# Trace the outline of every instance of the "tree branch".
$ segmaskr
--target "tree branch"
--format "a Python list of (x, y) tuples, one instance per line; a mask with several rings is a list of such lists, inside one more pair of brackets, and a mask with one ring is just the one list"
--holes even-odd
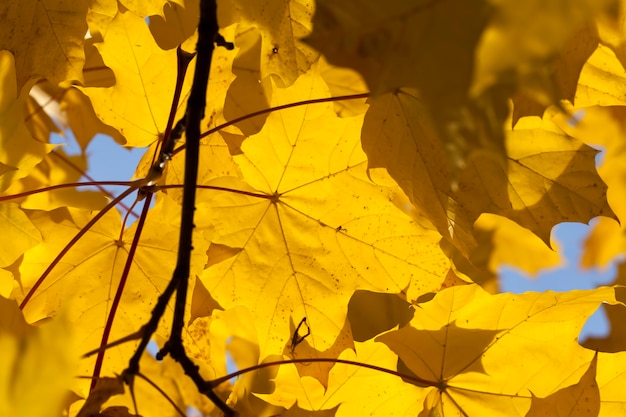
[[(213, 51), (216, 43), (231, 49), (233, 45), (228, 43), (218, 34), (217, 11), (216, 0), (200, 0), (200, 21), (198, 26), (197, 59), (193, 82), (184, 118), (177, 123), (175, 130), (181, 133), (186, 129), (186, 146), (183, 197), (177, 263), (171, 280), (164, 293), (160, 296), (149, 321), (144, 328), (145, 332), (137, 350), (131, 359), (128, 367), (123, 374), (126, 382), (131, 386), (134, 377), (139, 371), (139, 360), (158, 324), (172, 295), (176, 292), (172, 330), (168, 340), (156, 357), (161, 359), (168, 354), (181, 365), (184, 371), (195, 383), (199, 391), (205, 395), (228, 417), (237, 414), (214, 392), (211, 384), (203, 379), (199, 372), (199, 369), (187, 355), (182, 342), (182, 336), (190, 270), (194, 221), (195, 202), (200, 142), (200, 123), (203, 118), (206, 104), (206, 95)], [(168, 145), (172, 147), (171, 137)]]

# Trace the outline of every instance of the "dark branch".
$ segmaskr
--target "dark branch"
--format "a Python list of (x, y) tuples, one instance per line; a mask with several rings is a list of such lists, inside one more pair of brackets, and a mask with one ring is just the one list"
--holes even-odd
[(171, 296), (176, 292), (172, 330), (169, 338), (156, 357), (161, 358), (168, 354), (181, 365), (184, 371), (195, 383), (199, 391), (205, 395), (228, 417), (236, 414), (213, 390), (213, 386), (202, 378), (199, 369), (187, 355), (182, 342), (182, 335), (189, 280), (194, 222), (195, 201), (200, 143), (200, 123), (204, 116), (207, 88), (213, 51), (216, 43), (227, 47), (233, 47), (218, 34), (217, 11), (216, 0), (200, 0), (200, 21), (198, 27), (197, 58), (195, 73), (185, 115), (183, 119), (177, 123), (173, 130), (172, 135), (164, 145), (157, 169), (161, 169), (171, 154), (175, 136), (186, 130), (186, 146), (183, 197), (177, 263), (171, 280), (165, 291), (159, 298), (149, 322), (144, 328), (144, 336), (127, 369), (124, 373), (125, 380), (130, 386), (139, 370), (139, 360), (151, 336), (157, 327)]

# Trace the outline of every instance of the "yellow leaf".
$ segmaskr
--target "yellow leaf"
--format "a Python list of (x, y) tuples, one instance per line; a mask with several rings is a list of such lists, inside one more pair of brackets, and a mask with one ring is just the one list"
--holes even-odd
[[(99, 118), (105, 123), (115, 128), (126, 138), (128, 146), (144, 147), (157, 140), (164, 132), (170, 110), (176, 79), (177, 63), (175, 50), (164, 51), (156, 44), (145, 21), (131, 12), (117, 14), (108, 26), (103, 42), (95, 44), (107, 66), (113, 70), (116, 82), (114, 86), (106, 88), (91, 87), (81, 89), (90, 99)], [(190, 87), (191, 77), (187, 77), (183, 91), (183, 98)], [(192, 74), (192, 64), (188, 70)]]
[(228, 2), (222, 2), (218, 8), (218, 19), (222, 27), (238, 23), (237, 34), (242, 34), (254, 27), (260, 30), (262, 37), (260, 64), (262, 79), (271, 74), (278, 75), (286, 87), (291, 85), (297, 77), (305, 73), (317, 58), (317, 53), (299, 40), (310, 33), (313, 4), (312, 0), (295, 0), (287, 2), (281, 0), (253, 1), (237, 0)]
[(60, 415), (78, 363), (78, 353), (73, 342), (72, 327), (64, 315), (35, 327), (26, 322), (15, 301), (0, 297), (0, 370), (0, 415), (7, 416), (56, 417)]
[(84, 61), (83, 42), (87, 30), (86, 17), (88, 3), (81, 0), (45, 0), (41, 1), (29, 0), (7, 0), (0, 5), (0, 16), (4, 23), (0, 29), (0, 49), (8, 49), (15, 55), (18, 92), (32, 78), (46, 78), (55, 84), (67, 81), (81, 81)]
[(163, 12), (164, 6), (173, 3), (180, 6), (184, 6), (186, 2), (185, 0), (120, 0), (120, 3), (134, 13), (143, 18), (155, 15), (164, 16)]
[[(328, 64), (322, 55), (319, 61), (320, 74), (327, 84), (331, 94), (334, 97), (368, 93), (369, 91), (363, 79), (359, 73), (351, 69), (336, 67)], [(342, 117), (349, 117), (358, 115), (366, 112), (368, 107), (365, 98), (357, 100), (343, 100), (335, 102), (335, 109), (338, 115)]]
[(581, 266), (586, 268), (599, 267), (605, 267), (619, 255), (623, 255), (626, 251), (626, 237), (623, 229), (614, 219), (603, 217), (598, 217), (595, 221), (592, 229), (585, 239), (583, 244), (584, 250), (580, 262)]
[(474, 224), (477, 243), (477, 248), (471, 255), (472, 263), (479, 268), (484, 268), (496, 274), (502, 265), (513, 266), (534, 275), (540, 270), (558, 265), (560, 261), (559, 254), (548, 246), (529, 230), (504, 217), (485, 213), (480, 216)]
[(401, 87), (417, 87), (429, 99), (450, 94), (463, 96), (469, 84), (474, 48), (486, 21), (487, 13), (486, 2), (482, 0), (456, 0), (444, 2), (394, 0), (383, 2), (358, 1), (340, 2), (325, 0), (318, 2), (313, 22), (315, 30), (306, 41), (322, 52), (332, 65), (352, 67), (361, 74), (374, 94), (378, 94), (396, 90)]
[(527, 116), (542, 116), (547, 106), (564, 99), (573, 102), (576, 96), (581, 71), (588, 59), (597, 48), (599, 40), (596, 28), (592, 24), (576, 32), (569, 40), (557, 57), (549, 62), (544, 69), (535, 72), (529, 75), (521, 82), (519, 87), (521, 91), (513, 97), (514, 104), (512, 125), (516, 124), (520, 117)]
[(0, 142), (1, 146), (0, 151), (0, 191), (5, 190), (14, 181), (27, 175), (30, 171), (53, 147), (33, 139), (26, 128), (24, 121), (24, 112), (25, 94), (20, 94), (16, 84), (15, 60), (10, 52), (0, 50)]
[[(476, 286), (460, 286), (441, 291), (432, 300), (417, 305), (415, 315), (409, 326), (379, 336), (376, 340), (387, 344), (396, 353), (414, 375), (441, 391), (443, 415), (480, 415), (486, 413), (511, 416), (523, 415), (530, 409), (533, 396), (547, 397), (563, 387), (572, 385), (571, 379), (581, 376), (594, 353), (577, 345), (576, 339), (586, 319), (603, 303), (616, 304), (615, 289), (606, 287), (584, 291), (489, 295)], [(573, 375), (572, 370), (581, 370), (581, 374)]]
[[(158, 362), (150, 353), (145, 352), (141, 358), (140, 365), (141, 372), (152, 384), (140, 377), (136, 377), (133, 384), (133, 389), (137, 406), (137, 414), (143, 416), (180, 417), (180, 411), (184, 412), (189, 404), (206, 415), (214, 409), (214, 405), (204, 396), (200, 394), (192, 381), (185, 374), (179, 363), (168, 357)], [(103, 388), (103, 393), (98, 396), (98, 386), (90, 393), (87, 405), (92, 397), (101, 403), (96, 405), (103, 409), (102, 413), (107, 417), (106, 409), (135, 410), (133, 399), (129, 387), (125, 385), (121, 379), (117, 378), (104, 378), (108, 383)], [(85, 414), (84, 417), (91, 416), (93, 414)], [(81, 413), (76, 417), (83, 417)], [(158, 391), (155, 386), (159, 388), (162, 392)], [(160, 342), (164, 341), (159, 336)], [(128, 414), (120, 414), (121, 417)]]
[[(176, 258), (177, 243), (180, 207), (165, 196), (156, 205), (147, 221), (130, 270), (130, 275), (125, 282), (121, 282), (122, 273), (137, 224), (126, 230), (122, 229), (119, 213), (114, 209), (100, 219), (57, 264), (51, 264), (57, 255), (89, 220), (93, 217), (92, 213), (74, 209), (59, 209), (48, 212), (37, 211), (30, 213), (30, 219), (42, 234), (43, 242), (27, 251), (19, 267), (20, 286), (13, 295), (21, 301), (38, 281), (38, 286), (23, 307), (26, 316), (33, 320), (55, 315), (63, 304), (71, 300), (73, 308), (66, 315), (74, 329), (78, 346), (82, 352), (87, 352), (100, 346), (106, 324), (110, 315), (114, 314), (108, 343), (138, 331), (137, 323), (145, 323), (158, 296), (164, 289), (171, 278)], [(127, 343), (106, 351), (102, 374), (107, 375), (118, 373), (125, 368), (134, 349), (133, 344)], [(201, 238), (208, 228), (198, 219), (194, 243), (196, 250), (193, 254), (191, 273), (198, 274), (204, 266), (208, 242)], [(81, 375), (91, 375), (94, 370), (94, 356), (82, 361), (79, 371)], [(172, 310), (168, 309), (158, 334), (166, 336), (169, 331)], [(77, 393), (86, 397), (89, 380), (79, 380), (76, 387)], [(116, 291), (122, 291), (120, 304), (116, 311), (111, 312)], [(40, 282), (42, 274), (51, 265), (52, 271)]]
[(78, 155), (70, 156), (65, 153), (62, 148), (57, 148), (46, 155), (44, 159), (24, 178), (12, 184), (5, 192), (7, 197), (23, 193), (33, 192), (32, 194), (17, 198), (11, 198), (10, 201), (20, 205), (23, 209), (48, 210), (66, 206), (93, 210), (100, 209), (106, 205), (106, 197), (101, 191), (84, 189), (86, 187), (65, 187), (38, 192), (35, 191), (61, 184), (69, 184), (79, 182), (79, 180), (87, 170), (87, 159), (85, 155)]
[[(218, 185), (236, 190), (215, 192), (205, 204), (212, 222), (217, 226), (213, 243), (237, 249), (236, 256), (206, 269), (201, 280), (223, 308), (244, 304), (254, 313), (260, 336), (261, 359), (271, 353), (281, 353), (291, 341), (290, 322), (298, 323), (305, 316), (312, 330), (309, 342), (316, 350), (324, 350), (331, 346), (343, 325), (345, 317), (345, 303), (356, 288), (406, 294), (410, 299), (438, 288), (448, 271), (449, 261), (438, 246), (439, 234), (418, 224), (396, 208), (393, 202), (397, 189), (373, 184), (366, 173), (367, 159), (360, 149), (358, 138), (362, 117), (338, 118), (329, 102), (292, 108), (271, 114), (260, 133), (247, 139), (242, 146), (243, 154), (234, 156), (245, 181), (224, 178)], [(302, 76), (292, 87), (273, 91), (273, 105), (293, 102), (304, 90), (309, 97), (328, 97), (326, 87), (319, 77)], [(324, 300), (324, 308), (320, 309), (318, 300)]]
[[(336, 416), (358, 416), (370, 414), (374, 411), (375, 415), (396, 416), (415, 416), (422, 409), (423, 389), (404, 382), (399, 377), (368, 368), (340, 363), (336, 363), (329, 374), (328, 385), (325, 390), (317, 380), (306, 376), (300, 377), (293, 364), (282, 365), (274, 381), (276, 388), (271, 394), (256, 394), (256, 396), (272, 404), (290, 407), (297, 402), (297, 408), (307, 410), (316, 411), (337, 409)], [(394, 370), (398, 359), (385, 344), (369, 341), (355, 344), (355, 350), (348, 349), (339, 356), (340, 360), (356, 361), (364, 364)]]
[[(626, 128), (624, 122), (625, 108), (621, 106), (613, 107), (606, 107), (595, 106), (571, 111), (575, 122), (563, 115), (555, 115), (554, 122), (569, 134), (591, 145), (600, 145), (606, 148), (598, 170), (599, 174), (608, 186), (607, 199), (618, 220), (623, 223), (626, 218), (626, 201), (623, 197), (626, 174), (626, 147), (622, 139)], [(605, 266), (614, 256), (624, 252), (624, 226), (620, 227), (610, 219), (600, 217), (585, 244), (585, 252), (582, 257), (582, 264), (588, 267), (594, 265)]]
[(583, 107), (596, 105), (609, 106), (622, 106), (626, 104), (626, 72), (612, 50), (604, 45), (599, 45), (595, 51), (589, 58), (583, 67), (579, 78), (578, 85), (573, 103), (578, 107)]
[(525, 417), (593, 417), (598, 416), (600, 408), (600, 394), (596, 380), (597, 358), (597, 352), (587, 370), (578, 383), (560, 389), (554, 393), (544, 398), (532, 397), (531, 407)]
[(121, 377), (115, 377), (117, 378), (108, 377), (100, 378), (79, 411), (76, 417), (88, 417), (99, 414), (103, 404), (113, 396), (119, 395), (124, 393), (124, 383)]
[(355, 341), (363, 342), (397, 326), (401, 327), (407, 324), (413, 318), (414, 310), (410, 304), (393, 294), (386, 294), (360, 290), (356, 290), (352, 296), (348, 305), (348, 318)]
[(440, 138), (419, 97), (405, 90), (378, 98), (365, 116), (362, 136), (363, 148), (369, 154), (369, 167), (387, 167), (391, 175), (402, 187), (411, 200), (434, 224), (443, 236), (448, 237), (466, 256), (476, 244), (472, 235), (473, 223), (484, 212), (505, 216), (532, 231), (549, 245), (551, 227), (563, 221), (588, 222), (592, 217), (604, 214), (611, 216), (612, 212), (606, 201), (606, 187), (596, 172), (594, 159), (597, 151), (568, 136), (551, 122), (549, 113), (544, 120), (531, 117), (521, 119), (512, 131), (507, 131), (505, 165), (491, 154), (478, 152), (469, 160), (466, 168), (458, 174), (458, 190), (451, 190), (448, 165)]
[[(263, 73), (261, 65), (262, 49), (263, 45), (261, 31), (251, 28), (243, 33), (238, 33), (234, 40), (235, 45), (239, 50), (234, 60), (222, 66), (228, 70), (218, 72), (216, 77), (212, 77), (213, 87), (217, 83), (221, 83), (224, 87), (218, 84), (217, 89), (213, 88), (207, 92), (207, 100), (223, 102), (223, 116), (219, 117), (218, 107), (214, 110), (208, 127), (214, 127), (226, 121), (233, 121), (248, 115), (268, 108), (272, 90), (272, 84), (269, 77)], [(236, 133), (241, 132), (246, 136), (258, 133), (264, 124), (267, 114), (251, 118), (245, 118), (234, 124), (237, 129), (227, 127), (219, 131), (228, 143), (228, 134), (225, 132)], [(214, 59), (222, 59), (223, 54), (214, 54)], [(234, 31), (228, 31), (224, 36), (234, 36)], [(225, 91), (225, 98), (221, 96), (221, 91)], [(237, 153), (231, 149), (231, 153)]]
[(451, 237), (466, 254), (475, 245), (471, 233), (473, 219), (466, 219), (462, 212), (458, 213), (457, 204), (452, 197), (446, 156), (436, 128), (425, 107), (419, 98), (405, 91), (401, 91), (396, 94), (387, 94), (376, 99), (371, 105), (364, 119), (361, 138), (363, 150), (368, 154), (368, 169), (386, 167), (389, 173), (402, 188), (411, 201), (437, 228), (444, 237)]
[[(486, 23), (489, 11), (485, 0), (421, 1), (411, 2), (400, 0), (381, 2), (361, 1), (346, 2), (319, 1), (314, 20), (314, 31), (307, 41), (324, 53), (331, 64), (350, 67), (360, 73), (375, 96), (405, 87), (418, 90), (425, 109), (432, 115), (434, 126), (446, 143), (445, 150), (453, 168), (458, 169), (464, 165), (469, 154), (476, 148), (487, 149), (501, 156), (503, 152), (502, 124), (506, 117), (506, 100), (502, 91), (492, 91), (470, 103), (468, 95), (474, 63), (474, 49)], [(454, 181), (454, 174), (449, 180)]]
[(579, 0), (571, 1), (555, 0), (543, 1), (533, 0), (521, 2), (509, 0), (489, 0), (494, 9), (489, 24), (482, 35), (476, 51), (476, 62), (472, 93), (476, 96), (498, 82), (511, 82), (511, 78), (521, 79), (533, 73), (542, 71), (542, 64), (562, 50), (568, 41), (579, 29), (593, 22), (594, 16), (609, 12), (617, 4), (617, 0)]
[[(503, 171), (501, 165), (485, 158), (481, 160), (477, 159), (460, 181), (460, 201), (490, 201), (482, 210), (506, 216), (532, 231), (549, 245), (551, 227), (561, 222), (586, 222), (598, 215), (615, 216), (606, 199), (607, 187), (598, 174), (595, 167), (596, 150), (569, 136), (550, 121), (549, 114), (543, 120), (531, 117), (521, 119), (512, 131), (507, 132), (507, 172)], [(507, 190), (503, 195), (498, 195), (498, 188)], [(491, 183), (490, 190), (484, 185)]]
[(0, 253), (0, 266), (4, 267), (12, 263), (27, 250), (36, 245), (41, 241), (41, 236), (39, 232), (20, 208), (11, 203), (4, 203), (0, 205), (0, 233), (6, 241), (10, 242), (9, 246), (4, 248)]
[[(149, 28), (159, 46), (165, 50), (175, 48), (182, 44), (194, 35), (199, 19), (199, 2), (181, 1), (181, 5), (176, 2), (165, 2), (162, 8), (162, 14), (151, 13), (149, 20)], [(192, 50), (184, 45), (183, 50)]]
[(93, 138), (98, 134), (104, 134), (109, 136), (121, 145), (126, 144), (126, 139), (120, 135), (118, 131), (105, 124), (98, 118), (93, 109), (91, 102), (80, 90), (73, 88), (69, 88), (65, 93), (62, 98), (60, 105), (66, 116), (69, 127), (81, 149), (84, 152)]
[(600, 411), (597, 417), (608, 417), (620, 415), (626, 413), (626, 403), (623, 396), (623, 387), (626, 380), (626, 352), (618, 352), (613, 354), (599, 353), (596, 374), (596, 381), (600, 391)]
[[(583, 346), (597, 351), (606, 352), (617, 352), (626, 351), (626, 334), (623, 330), (623, 324), (626, 319), (626, 297), (623, 288), (618, 287), (618, 298), (623, 304), (609, 305), (604, 305), (603, 308), (607, 318), (610, 330), (607, 334), (601, 336), (589, 337), (583, 342)], [(618, 266), (615, 279), (612, 285), (619, 286), (626, 284), (626, 264), (622, 263)]]

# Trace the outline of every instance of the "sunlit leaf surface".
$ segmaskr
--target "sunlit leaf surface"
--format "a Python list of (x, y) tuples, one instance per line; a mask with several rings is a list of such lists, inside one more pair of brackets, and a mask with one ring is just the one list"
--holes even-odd
[[(228, 407), (242, 416), (569, 417), (612, 417), (626, 415), (625, 266), (620, 264), (612, 286), (565, 292), (499, 294), (499, 273), (506, 264), (534, 274), (557, 265), (563, 257), (550, 232), (560, 222), (591, 223), (580, 262), (586, 267), (605, 267), (625, 253), (626, 191), (625, 1), (400, 0), (378, 1), (238, 0), (216, 2), (220, 32), (212, 58), (201, 135), (197, 184), (185, 184), (185, 159), (192, 156), (184, 116), (191, 93), (200, 10), (200, 0), (8, 0), (0, 8), (0, 296), (0, 329), (0, 415), (46, 417), (228, 415)], [(188, 294), (179, 300), (182, 347), (192, 362), (184, 368), (169, 355), (181, 348), (174, 323), (174, 301), (158, 304), (170, 281), (177, 297), (185, 277), (172, 282), (181, 232), (193, 234)], [(117, 146), (147, 148), (136, 167), (123, 167), (115, 153), (92, 154), (90, 143), (99, 134), (109, 134)], [(157, 304), (165, 310), (147, 351), (138, 352), (139, 370), (127, 368)], [(611, 326), (609, 334), (578, 340), (588, 317), (604, 308)], [(135, 172), (132, 181), (91, 181), (92, 160), (113, 172)], [(192, 230), (180, 228), (183, 194), (196, 189), (195, 207)], [(184, 80), (178, 70), (184, 56), (191, 60)], [(169, 142), (175, 123), (179, 142)], [(180, 100), (173, 104), (178, 79)]]

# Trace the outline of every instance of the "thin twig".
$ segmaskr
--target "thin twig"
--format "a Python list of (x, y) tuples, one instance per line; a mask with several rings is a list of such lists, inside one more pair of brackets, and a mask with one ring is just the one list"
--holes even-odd
[(301, 358), (297, 359), (293, 359), (269, 362), (262, 363), (251, 367), (245, 368), (210, 381), (211, 386), (216, 387), (225, 382), (237, 376), (264, 368), (289, 364), (306, 364), (315, 362), (320, 363), (329, 363), (342, 364), (365, 368), (388, 374), (393, 375), (412, 382), (419, 385), (432, 386), (437, 386), (441, 384), (440, 382), (431, 381), (410, 375), (404, 374), (400, 372), (370, 364), (348, 360), (333, 358)]
[[(71, 160), (55, 150), (50, 152), (50, 155), (59, 159), (73, 169), (78, 172), (88, 180), (91, 182), (95, 183), (95, 187), (104, 194), (112, 200), (115, 196), (109, 191), (104, 188), (101, 184), (96, 182), (87, 172), (85, 172), (72, 162)], [(128, 212), (136, 218), (138, 217), (136, 213), (132, 212), (128, 206), (121, 201), (117, 204), (126, 212)]]
[[(140, 216), (138, 222), (136, 231), (129, 249), (123, 271), (110, 309), (107, 316), (107, 320), (103, 332), (100, 345), (104, 346), (108, 344), (108, 340), (119, 305), (121, 300), (134, 258), (145, 222), (150, 205), (152, 194), (149, 194), (143, 202), (144, 205)], [(94, 367), (93, 375), (97, 378), (100, 374), (104, 359), (105, 351), (103, 350), (98, 353)], [(95, 380), (92, 380), (91, 390), (95, 389)]]
[[(69, 251), (90, 229), (101, 218), (121, 200), (136, 190), (136, 186), (131, 186), (108, 204), (81, 229), (60, 252), (50, 264), (31, 288), (22, 301), (20, 305), (20, 309), (24, 309), (35, 293), (59, 262)], [(137, 182), (132, 184), (138, 184)]]

